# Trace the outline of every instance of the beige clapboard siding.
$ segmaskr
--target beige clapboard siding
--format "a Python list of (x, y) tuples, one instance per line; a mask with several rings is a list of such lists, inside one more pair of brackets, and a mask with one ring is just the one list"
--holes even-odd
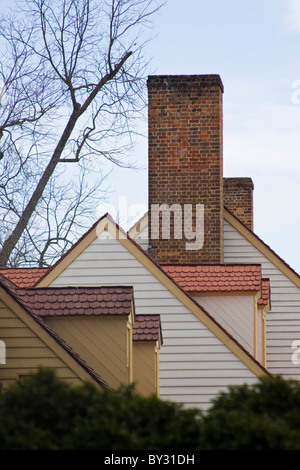
[(53, 351), (16, 315), (10, 307), (1, 301), (0, 304), (0, 336), (6, 347), (6, 364), (0, 364), (0, 382), (4, 388), (6, 388), (20, 378), (28, 375), (37, 371), (39, 367), (48, 367), (56, 369), (58, 377), (68, 380), (74, 383), (80, 383), (79, 379)]
[[(239, 380), (251, 382), (257, 380), (256, 376), (211, 332), (165, 287), (117, 240), (106, 232), (102, 236), (97, 238), (52, 282), (51, 286), (76, 286), (83, 285), (87, 286), (104, 285), (129, 285), (134, 287), (134, 293), (136, 314), (160, 314), (162, 321), (163, 343), (159, 356), (160, 378), (160, 396), (186, 403), (192, 403), (202, 408), (207, 406), (207, 395), (211, 398), (232, 383), (236, 378), (233, 371), (240, 370)], [(210, 387), (210, 391), (203, 400), (201, 392), (204, 378), (196, 376), (201, 364), (210, 365), (216, 362), (219, 366), (214, 370), (217, 379), (221, 370), (223, 375), (219, 378), (217, 383)], [(181, 388), (174, 386), (168, 375), (164, 375), (165, 371), (172, 372), (174, 380), (181, 378), (181, 371), (176, 367), (178, 363), (186, 364), (191, 372), (190, 378), (185, 378), (185, 385)], [(190, 342), (193, 336), (195, 341)]]
[(225, 262), (242, 263), (260, 263), (262, 266), (262, 273), (263, 277), (271, 278), (271, 310), (267, 315), (266, 331), (267, 343), (267, 367), (270, 372), (276, 374), (281, 374), (287, 377), (299, 379), (300, 375), (300, 366), (292, 364), (292, 354), (294, 350), (291, 348), (293, 340), (300, 340), (300, 289), (282, 272), (273, 264), (269, 261), (267, 257), (256, 248), (228, 222), (224, 220), (224, 254)]
[(128, 382), (127, 358), (127, 317), (82, 317), (49, 317), (46, 320), (50, 327), (88, 364), (110, 387), (115, 388), (120, 385)]
[(135, 383), (136, 391), (140, 393), (145, 396), (151, 395), (156, 393), (156, 366), (155, 343), (154, 341), (144, 342), (137, 341), (133, 343), (133, 382)]

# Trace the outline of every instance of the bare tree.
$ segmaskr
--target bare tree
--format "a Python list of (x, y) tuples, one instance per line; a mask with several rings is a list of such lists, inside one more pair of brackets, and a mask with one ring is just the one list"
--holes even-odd
[[(0, 215), (2, 219), (0, 266), (20, 264), (36, 260), (42, 265), (52, 250), (55, 245), (60, 246), (58, 253), (70, 242), (71, 227), (84, 214), (91, 198), (95, 198), (101, 189), (99, 183), (105, 162), (122, 166), (130, 165), (127, 155), (134, 121), (144, 108), (144, 92), (147, 67), (143, 57), (143, 50), (146, 43), (145, 32), (150, 25), (153, 15), (164, 3), (160, 0), (30, 0), (22, 2), (19, 16), (1, 18), (0, 39), (5, 46), (0, 66), (0, 79), (3, 85), (0, 106)], [(72, 194), (72, 182), (74, 173), (81, 175), (80, 184)], [(84, 190), (88, 175), (89, 188)]]
[(21, 238), (15, 248), (10, 258), (10, 266), (40, 266), (38, 267), (50, 266), (54, 260), (62, 256), (66, 251), (86, 228), (90, 226), (97, 210), (102, 192), (106, 192), (102, 187), (103, 179), (100, 178), (90, 186), (87, 184), (85, 171), (81, 170), (76, 182), (74, 176), (69, 184), (61, 183), (60, 179), (56, 175), (51, 178), (35, 211), (26, 227)]

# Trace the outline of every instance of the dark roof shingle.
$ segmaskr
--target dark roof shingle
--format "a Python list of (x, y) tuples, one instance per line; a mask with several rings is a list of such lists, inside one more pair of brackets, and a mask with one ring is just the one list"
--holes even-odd
[(162, 339), (161, 330), (160, 315), (148, 315), (150, 314), (144, 315), (140, 314), (136, 315), (135, 320), (133, 327), (133, 341), (158, 341), (160, 337), (161, 341)]
[(131, 313), (133, 297), (133, 287), (110, 287), (57, 287), (18, 289), (18, 296), (29, 308), (41, 317), (51, 316), (82, 315), (128, 315)]

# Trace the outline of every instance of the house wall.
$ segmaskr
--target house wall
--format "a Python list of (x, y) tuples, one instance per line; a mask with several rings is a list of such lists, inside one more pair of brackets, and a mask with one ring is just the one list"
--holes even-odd
[(129, 285), (134, 287), (135, 307), (136, 314), (161, 314), (163, 341), (159, 356), (160, 380), (160, 397), (183, 403), (187, 406), (197, 406), (203, 409), (210, 405), (210, 400), (222, 390), (226, 389), (229, 384), (252, 383), (257, 381), (256, 375), (232, 352), (172, 293), (137, 259), (117, 240), (107, 232), (102, 232), (50, 285), (57, 286)]
[(271, 284), (271, 310), (267, 315), (266, 326), (267, 348), (267, 367), (270, 372), (274, 374), (280, 374), (288, 378), (300, 379), (300, 365), (293, 364), (292, 359), (292, 355), (295, 350), (291, 347), (294, 340), (300, 340), (300, 289), (279, 269), (260, 251), (256, 248), (240, 233), (229, 222), (224, 221), (224, 261), (230, 263), (261, 263), (262, 267), (262, 277), (270, 278)]
[(35, 333), (32, 329), (28, 327), (8, 305), (0, 300), (0, 339), (5, 342), (6, 350), (6, 364), (0, 364), (0, 382), (3, 388), (7, 388), (12, 383), (32, 373), (37, 372), (39, 367), (46, 367), (55, 368), (58, 377), (75, 384), (83, 383), (75, 374), (55, 353)]
[(129, 347), (127, 335), (127, 326), (128, 318), (124, 316), (120, 317), (94, 317), (81, 316), (71, 317), (56, 316), (45, 319), (47, 323), (89, 366), (93, 368), (110, 387), (116, 388), (121, 384), (125, 384), (129, 383), (129, 371), (127, 365), (128, 359)]
[(136, 385), (136, 390), (143, 395), (146, 396), (154, 394), (158, 394), (158, 377), (157, 362), (156, 341), (133, 341), (133, 381)]
[[(222, 296), (200, 296), (195, 293), (194, 297), (201, 305), (209, 311), (213, 311), (215, 319), (221, 322), (225, 329), (232, 334), (237, 337), (241, 345), (245, 347), (251, 354), (254, 354), (254, 340), (252, 336), (254, 325), (254, 315), (256, 315), (257, 336), (256, 341), (257, 359), (265, 366), (265, 354), (264, 343), (266, 339), (262, 320), (263, 314), (262, 310), (256, 308), (256, 312), (254, 311), (255, 307), (255, 299), (251, 296), (226, 295)], [(132, 235), (137, 243), (146, 251), (148, 247), (148, 229), (146, 225), (138, 234), (134, 233)], [(246, 186), (250, 187), (250, 182), (246, 181)], [(246, 316), (242, 312), (249, 312)], [(240, 181), (240, 178), (235, 179)], [(222, 305), (219, 304), (221, 300)]]
[(234, 336), (237, 340), (250, 354), (254, 356), (254, 300), (253, 296), (247, 295), (210, 295), (204, 296), (194, 296), (200, 305), (204, 307), (209, 312), (213, 312), (214, 317), (228, 332)]

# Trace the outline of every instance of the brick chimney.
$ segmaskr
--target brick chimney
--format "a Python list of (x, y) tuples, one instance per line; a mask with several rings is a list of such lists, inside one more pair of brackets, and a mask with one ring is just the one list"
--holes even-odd
[(254, 187), (252, 179), (247, 177), (235, 177), (231, 178), (223, 178), (224, 198), (224, 205), (242, 222), (251, 230), (253, 230), (253, 191)]
[[(194, 75), (190, 76), (149, 76), (148, 81), (149, 200), (149, 252), (158, 263), (191, 264), (208, 263), (215, 264), (223, 262), (223, 116), (223, 85), (219, 75)], [(170, 237), (167, 232), (162, 233), (162, 217), (157, 231), (157, 207), (163, 204), (170, 210)], [(187, 222), (191, 221), (187, 208), (193, 210), (192, 225), (184, 234), (188, 224), (183, 216), (187, 215)], [(181, 223), (182, 238), (177, 230)], [(201, 241), (200, 231), (204, 228), (203, 236)], [(200, 223), (200, 216), (204, 222), (204, 227)]]

